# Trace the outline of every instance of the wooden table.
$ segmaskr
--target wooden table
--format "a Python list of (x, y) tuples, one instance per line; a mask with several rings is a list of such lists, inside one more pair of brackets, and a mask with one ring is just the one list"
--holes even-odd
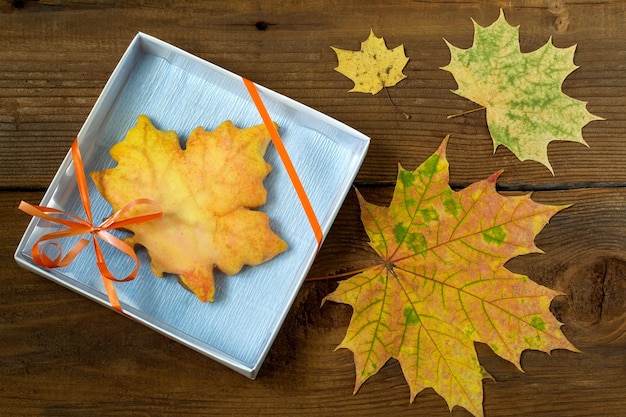
[[(0, 252), (0, 416), (148, 416), (173, 415), (450, 416), (443, 399), (428, 389), (409, 404), (409, 391), (397, 362), (392, 360), (353, 397), (354, 367), (349, 350), (333, 351), (345, 333), (352, 309), (330, 302), (320, 308), (320, 300), (337, 286), (333, 280), (305, 283), (256, 381), (251, 381), (205, 357), (37, 275), (21, 270), (11, 257), (30, 218), (16, 209), (20, 199), (37, 204), (125, 48), (138, 31), (148, 33), (310, 106), (356, 128), (372, 138), (370, 150), (355, 183), (369, 201), (388, 204), (399, 161), (412, 170), (434, 151), (446, 134), (453, 133), (448, 149), (452, 186), (459, 189), (504, 168), (498, 184), (502, 191), (532, 191), (536, 202), (574, 205), (556, 216), (535, 241), (546, 254), (526, 255), (509, 261), (507, 267), (566, 294), (553, 302), (552, 311), (564, 324), (564, 333), (583, 353), (555, 350), (551, 355), (527, 350), (522, 357), (523, 374), (479, 343), (479, 359), (498, 382), (485, 382), (484, 409), (487, 416), (626, 416), (626, 64), (626, 3), (616, 0), (552, 2), (466, 1), (223, 1), (7, 0), (0, 4)], [(550, 37), (559, 48), (578, 44), (574, 62), (580, 66), (563, 84), (564, 93), (587, 102), (589, 111), (607, 120), (590, 123), (582, 132), (590, 147), (567, 142), (551, 143), (549, 153), (555, 176), (537, 162), (521, 162), (506, 149), (493, 151), (483, 112), (447, 120), (447, 115), (474, 108), (474, 104), (449, 92), (457, 87), (452, 75), (438, 68), (448, 64), (451, 55), (442, 38), (463, 49), (473, 44), (472, 18), (483, 26), (493, 22), (503, 7), (510, 24), (520, 25), (521, 50), (527, 52), (544, 45)], [(412, 117), (408, 120), (395, 110), (384, 93), (374, 95), (347, 93), (353, 83), (334, 70), (337, 60), (330, 46), (356, 50), (372, 28), (391, 48), (403, 43), (410, 60), (404, 72), (409, 77), (389, 91), (396, 105)], [(320, 276), (366, 266), (375, 259), (359, 221), (355, 195), (351, 191), (309, 275)], [(467, 411), (456, 407), (450, 415), (469, 416)]]

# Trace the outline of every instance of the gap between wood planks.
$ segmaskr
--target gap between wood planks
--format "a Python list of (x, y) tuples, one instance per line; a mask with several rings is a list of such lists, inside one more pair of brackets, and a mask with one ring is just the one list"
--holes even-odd
[[(567, 183), (539, 184), (518, 184), (514, 183), (508, 184), (496, 184), (496, 191), (502, 191), (513, 192), (517, 191), (521, 192), (544, 191), (564, 191), (582, 189), (619, 188), (626, 188), (626, 182), (569, 182)], [(378, 188), (395, 187), (396, 182), (388, 181), (379, 182), (365, 181), (353, 182), (353, 186), (357, 188)], [(0, 187), (0, 192), (46, 192), (49, 187)], [(472, 184), (468, 183), (462, 183), (460, 184), (450, 184), (451, 188), (456, 191), (463, 189)]]
[[(522, 192), (541, 191), (563, 191), (581, 189), (618, 188), (626, 188), (626, 182), (565, 182), (541, 184), (528, 184), (520, 183), (496, 184), (496, 191), (518, 191)], [(395, 187), (396, 181), (354, 181), (353, 186), (357, 188), (376, 188)], [(0, 187), (0, 192), (46, 192), (49, 187), (28, 187), (22, 186), (10, 187)], [(465, 188), (472, 184), (468, 183), (451, 183), (450, 186), (453, 190), (460, 190)]]
[[(617, 188), (626, 188), (626, 182), (568, 182), (566, 183), (540, 184), (518, 184), (514, 183), (508, 184), (496, 184), (496, 191), (518, 191), (522, 192), (543, 191), (562, 191), (582, 189)], [(357, 188), (376, 188), (395, 187), (396, 182), (389, 181), (381, 182), (363, 181), (352, 184)], [(460, 184), (449, 184), (453, 190), (461, 190), (472, 184), (468, 183), (462, 183)]]

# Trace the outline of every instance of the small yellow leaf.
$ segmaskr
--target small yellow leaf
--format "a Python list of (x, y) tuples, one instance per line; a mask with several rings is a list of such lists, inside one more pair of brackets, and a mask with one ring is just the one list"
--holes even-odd
[(376, 94), (384, 87), (392, 87), (407, 76), (401, 72), (410, 58), (405, 56), (403, 44), (391, 50), (386, 47), (384, 39), (376, 37), (371, 30), (368, 39), (361, 43), (360, 51), (352, 51), (331, 47), (337, 55), (339, 65), (334, 69), (354, 81), (355, 87), (349, 91)]

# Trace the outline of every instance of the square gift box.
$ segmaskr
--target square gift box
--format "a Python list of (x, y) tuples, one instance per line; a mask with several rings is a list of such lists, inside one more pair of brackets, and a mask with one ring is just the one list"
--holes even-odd
[[(227, 277), (216, 270), (215, 302), (203, 303), (180, 285), (175, 277), (155, 278), (150, 269), (148, 256), (144, 248), (136, 251), (141, 264), (135, 280), (115, 284), (121, 307), (127, 316), (179, 342), (204, 354), (250, 378), (255, 378), (312, 264), (318, 250), (318, 243), (287, 171), (274, 146), (270, 144), (264, 158), (274, 167), (264, 183), (268, 193), (267, 203), (258, 209), (267, 213), (273, 230), (289, 244), (288, 250), (260, 266), (246, 267), (235, 276)], [(159, 130), (175, 130), (183, 142), (196, 125), (211, 131), (226, 119), (241, 128), (261, 124), (261, 117), (241, 77), (148, 35), (138, 33), (115, 69), (78, 135), (78, 143), (86, 173), (116, 166), (108, 152), (135, 124), (139, 115), (146, 114)], [(328, 232), (363, 161), (369, 144), (369, 138), (355, 130), (310, 108), (258, 85), (257, 89), (270, 116), (280, 127), (282, 141), (306, 193), (324, 234)], [(30, 254), (33, 246), (42, 235), (61, 229), (49, 220), (33, 217), (15, 253), (15, 260), (25, 268), (48, 278), (106, 306), (111, 306), (91, 246), (85, 248), (71, 264), (62, 268), (49, 269), (39, 266)], [(55, 208), (83, 218), (84, 212), (76, 182), (73, 162), (69, 151), (39, 205)], [(103, 219), (111, 214), (111, 207), (100, 195), (92, 182), (88, 181), (88, 190), (94, 219)], [(113, 273), (128, 267), (128, 258), (113, 247), (103, 245), (103, 254)], [(79, 238), (67, 238), (57, 242), (66, 250)]]

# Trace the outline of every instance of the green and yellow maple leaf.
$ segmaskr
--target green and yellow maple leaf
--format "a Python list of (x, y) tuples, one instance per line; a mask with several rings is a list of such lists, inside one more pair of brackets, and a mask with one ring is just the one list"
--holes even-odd
[(349, 91), (376, 94), (385, 87), (390, 87), (407, 77), (402, 72), (409, 59), (405, 56), (403, 44), (391, 50), (386, 47), (384, 39), (376, 37), (371, 30), (368, 39), (361, 43), (360, 51), (352, 51), (331, 47), (338, 56), (338, 65), (335, 70), (351, 79), (356, 85)]
[(342, 282), (325, 300), (348, 304), (354, 309), (345, 338), (338, 347), (350, 349), (354, 355), (356, 370), (356, 390), (391, 358), (398, 359), (410, 389), (411, 402), (424, 388), (431, 387), (446, 400), (450, 408), (461, 406), (477, 416), (482, 416), (483, 379), (489, 376), (477, 360), (474, 342), (485, 342), (495, 353), (519, 367), (522, 350), (533, 349), (547, 352), (559, 348), (576, 350), (561, 333), (561, 324), (549, 312), (549, 304), (559, 293), (537, 284), (525, 276), (512, 273), (504, 267), (505, 262), (516, 256), (539, 251), (533, 240), (553, 215), (565, 207), (537, 204), (528, 196), (503, 196), (496, 191), (495, 185), (499, 172), (458, 192), (448, 186), (448, 163), (445, 156), (446, 139), (438, 150), (413, 172), (399, 168), (397, 184), (389, 208), (367, 203), (359, 193), (362, 221), (370, 240), (370, 244), (382, 259), (382, 263)]
[(553, 171), (546, 152), (550, 141), (571, 141), (587, 145), (582, 136), (582, 128), (591, 121), (603, 119), (588, 112), (585, 102), (571, 98), (561, 91), (561, 86), (566, 77), (578, 67), (573, 62), (575, 47), (557, 48), (549, 41), (542, 47), (530, 53), (521, 53), (519, 42), (519, 27), (509, 26), (501, 9), (498, 20), (488, 27), (481, 27), (474, 21), (474, 44), (468, 49), (460, 49), (447, 42), (451, 52), (451, 62), (442, 69), (452, 73), (459, 87), (453, 92), (486, 108), (488, 127), (494, 143), (494, 151), (499, 145), (503, 145), (513, 152), (520, 160), (536, 160)]

